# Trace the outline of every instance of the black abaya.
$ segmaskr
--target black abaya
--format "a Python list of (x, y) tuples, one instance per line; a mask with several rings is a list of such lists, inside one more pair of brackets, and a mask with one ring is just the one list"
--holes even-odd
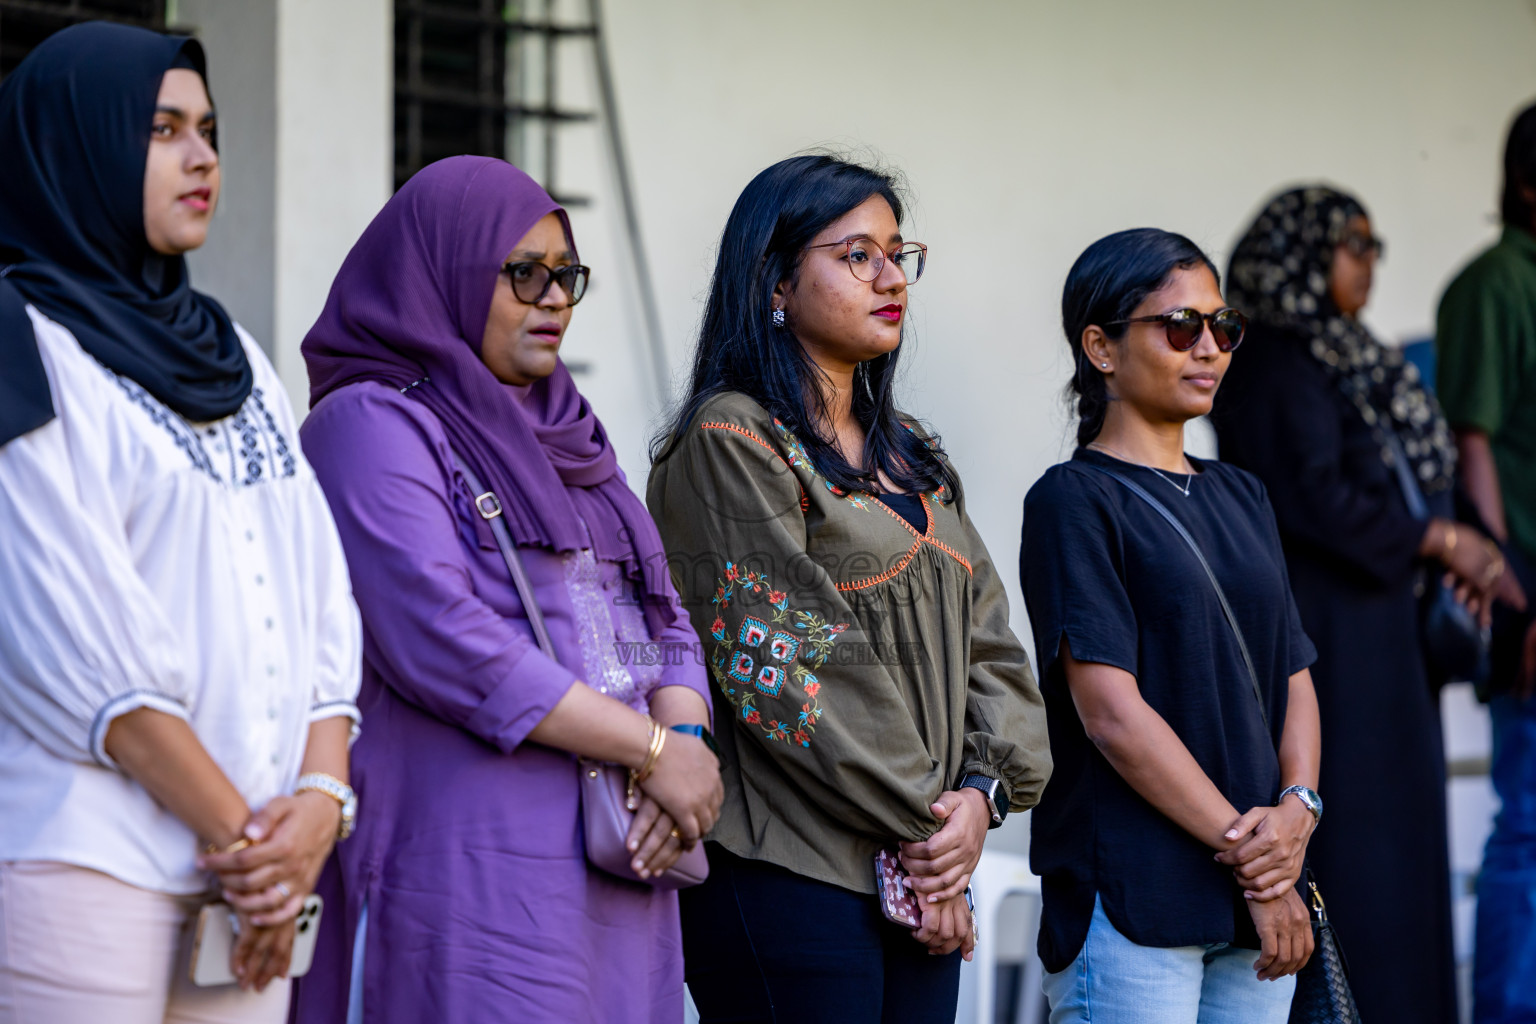
[(1221, 458), (1260, 476), (1275, 510), (1302, 624), (1319, 651), (1312, 671), (1321, 713), (1322, 757), (1319, 791), (1325, 801), (1326, 815), (1310, 843), (1309, 855), (1347, 957), (1362, 1017), (1367, 1021), (1440, 1023), (1456, 1021), (1443, 754), (1440, 722), (1418, 636), (1417, 551), (1425, 526), (1410, 516), (1372, 430), (1298, 334), (1256, 323), (1230, 365), (1213, 412)]

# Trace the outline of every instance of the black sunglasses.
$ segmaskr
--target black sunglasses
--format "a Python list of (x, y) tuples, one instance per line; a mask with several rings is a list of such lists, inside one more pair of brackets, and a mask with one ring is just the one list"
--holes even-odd
[(534, 261), (507, 262), (501, 269), (509, 275), (514, 292), (519, 300), (530, 305), (537, 305), (546, 295), (552, 282), (557, 282), (572, 306), (578, 303), (585, 293), (590, 275), (590, 268), (584, 265), (574, 264), (555, 270), (542, 263)]
[(1248, 321), (1246, 316), (1238, 310), (1229, 307), (1210, 314), (1203, 314), (1192, 308), (1177, 309), (1165, 314), (1108, 322), (1102, 326), (1138, 323), (1159, 323), (1164, 326), (1167, 343), (1176, 351), (1184, 352), (1192, 350), (1199, 342), (1208, 323), (1218, 349), (1224, 352), (1230, 352), (1236, 349), (1243, 339)]

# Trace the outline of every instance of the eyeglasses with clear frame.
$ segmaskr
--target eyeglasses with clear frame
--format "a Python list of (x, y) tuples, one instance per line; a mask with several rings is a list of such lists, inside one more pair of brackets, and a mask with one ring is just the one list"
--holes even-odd
[(848, 264), (850, 271), (857, 280), (868, 283), (878, 280), (888, 259), (902, 272), (909, 286), (918, 282), (925, 268), (927, 245), (915, 242), (905, 242), (887, 251), (874, 240), (864, 236), (807, 246), (807, 249), (825, 248), (844, 246), (845, 251), (842, 257)]
[(1339, 245), (1345, 248), (1355, 257), (1362, 260), (1373, 257), (1379, 260), (1384, 257), (1385, 247), (1385, 242), (1381, 239), (1370, 234), (1356, 231), (1351, 231), (1340, 240)]
[(502, 271), (508, 273), (515, 294), (520, 301), (529, 305), (537, 305), (547, 294), (552, 282), (557, 282), (567, 297), (569, 305), (575, 306), (584, 295), (590, 275), (590, 268), (580, 264), (573, 264), (555, 270), (538, 261), (519, 261), (503, 264)]

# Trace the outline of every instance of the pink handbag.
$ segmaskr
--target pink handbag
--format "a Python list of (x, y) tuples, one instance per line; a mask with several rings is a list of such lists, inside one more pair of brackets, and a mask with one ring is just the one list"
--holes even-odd
[[(587, 860), (595, 867), (623, 879), (661, 889), (676, 889), (699, 884), (708, 876), (708, 864), (702, 841), (681, 854), (672, 867), (660, 875), (642, 879), (630, 868), (632, 854), (625, 845), (638, 801), (631, 770), (621, 765), (581, 758), (578, 763), (584, 838)], [(534, 599), (534, 590), (503, 519), (501, 505), (494, 493), (484, 489), (462, 458), (454, 453), (456, 463), (475, 494), (476, 511), (488, 522), (520, 598), (532, 632), (542, 651), (552, 660), (558, 660), (541, 611)]]
[(641, 880), (630, 867), (632, 855), (627, 849), (626, 840), (634, 814), (632, 810), (634, 791), (631, 785), (631, 772), (622, 765), (579, 759), (583, 826), (587, 859), (595, 867), (627, 880), (647, 883), (661, 889), (676, 889), (699, 884), (707, 878), (708, 865), (702, 842), (682, 853), (672, 867), (659, 876)]

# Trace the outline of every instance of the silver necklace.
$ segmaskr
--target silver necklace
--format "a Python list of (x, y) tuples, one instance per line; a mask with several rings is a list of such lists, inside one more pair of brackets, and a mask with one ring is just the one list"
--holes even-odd
[(1148, 469), (1179, 491), (1187, 498), (1190, 494), (1194, 473), (1188, 474), (1185, 482), (1182, 486), (1171, 477), (1155, 467), (1129, 458), (1116, 450), (1100, 442), (1095, 441), (1090, 443), (1085, 447), (1096, 448), (1128, 463)]

